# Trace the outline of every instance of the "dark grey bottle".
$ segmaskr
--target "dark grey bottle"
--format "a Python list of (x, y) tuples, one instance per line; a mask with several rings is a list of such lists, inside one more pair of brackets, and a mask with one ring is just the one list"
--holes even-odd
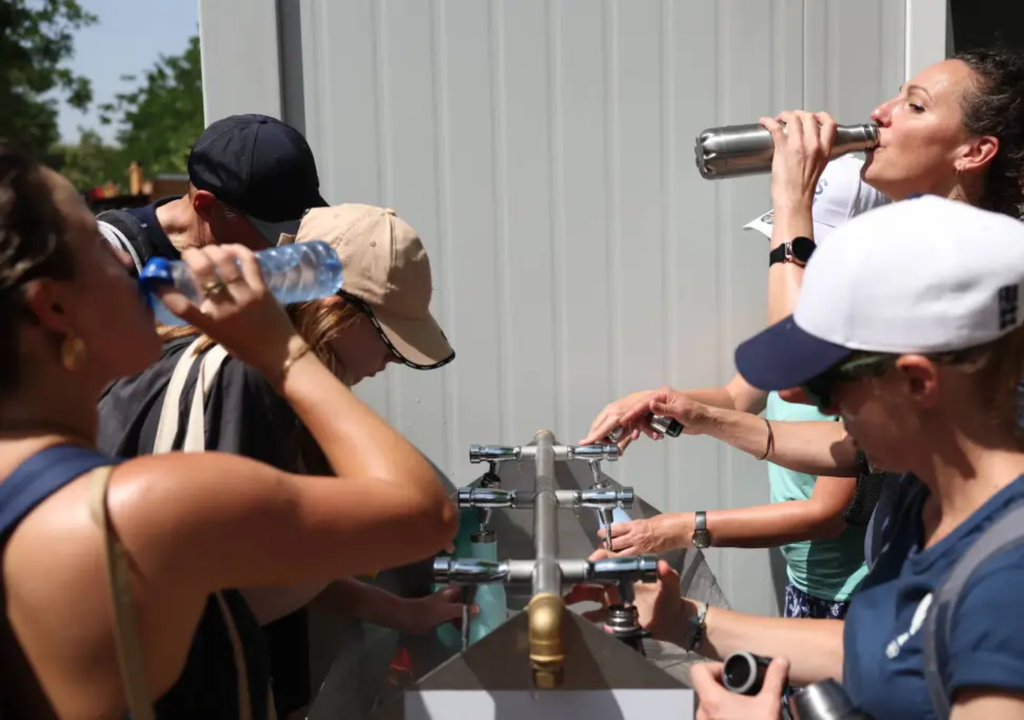
[[(757, 123), (710, 128), (699, 134), (695, 144), (696, 165), (704, 179), (722, 179), (770, 172), (774, 153), (774, 146), (770, 132)], [(879, 140), (878, 126), (874, 123), (852, 125), (842, 125), (837, 128), (837, 136), (830, 155), (832, 159), (849, 153), (865, 151), (877, 147)]]

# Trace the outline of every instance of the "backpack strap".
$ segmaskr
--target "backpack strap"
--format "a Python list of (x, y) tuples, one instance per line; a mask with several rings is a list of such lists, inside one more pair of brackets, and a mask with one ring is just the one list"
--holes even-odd
[(933, 707), (938, 720), (948, 720), (951, 710), (950, 698), (946, 685), (946, 671), (948, 663), (953, 620), (964, 588), (978, 568), (991, 558), (1007, 550), (1024, 544), (1024, 499), (1017, 502), (981, 534), (955, 564), (941, 585), (934, 591), (930, 609), (926, 616), (923, 629), (924, 652), (923, 657), (924, 673)]
[(111, 244), (127, 253), (131, 258), (134, 266), (136, 276), (140, 273), (148, 260), (157, 254), (151, 242), (141, 221), (132, 214), (124, 210), (116, 209), (104, 211), (95, 217), (97, 221), (100, 232)]
[(113, 467), (108, 466), (95, 469), (89, 479), (89, 506), (92, 519), (103, 532), (108, 580), (114, 608), (114, 633), (115, 647), (129, 710), (133, 720), (155, 720), (155, 713), (145, 671), (144, 659), (127, 552), (110, 523), (107, 504), (107, 492)]
[(911, 504), (908, 500), (915, 489), (919, 489), (921, 484), (908, 475), (900, 476), (885, 472), (879, 492), (879, 496), (866, 527), (864, 544), (866, 561), (869, 571), (873, 568), (879, 557), (886, 548), (887, 531), (894, 523), (894, 515), (905, 513)]
[(205, 450), (205, 403), (206, 397), (220, 368), (229, 355), (227, 351), (222, 345), (215, 345), (205, 353), (201, 362), (192, 401), (189, 410), (189, 419), (184, 442), (182, 449), (187, 452), (200, 452)]

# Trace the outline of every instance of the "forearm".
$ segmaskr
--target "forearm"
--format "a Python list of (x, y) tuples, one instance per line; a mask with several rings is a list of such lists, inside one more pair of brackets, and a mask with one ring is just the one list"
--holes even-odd
[[(768, 283), (768, 323), (773, 324), (792, 314), (801, 287), (804, 269), (795, 263), (776, 263), (769, 268)], [(772, 250), (800, 236), (813, 238), (813, 227), (811, 207), (811, 199), (807, 198), (794, 203), (789, 207), (777, 207), (774, 214), (771, 244)]]
[(681, 391), (693, 400), (711, 407), (756, 414), (762, 412), (766, 406), (767, 393), (752, 387), (740, 375), (735, 375), (729, 382), (722, 386), (710, 389), (689, 390)]
[(421, 454), (384, 420), (360, 400), (346, 387), (311, 353), (295, 362), (281, 387), (281, 392), (311, 433), (338, 476), (367, 477), (399, 483), (410, 491), (410, 497), (435, 503), (446, 497), (434, 470)]
[[(790, 661), (790, 680), (795, 685), (805, 685), (829, 678), (841, 681), (843, 665), (843, 620), (771, 618), (745, 614), (717, 607), (710, 607), (705, 617), (706, 629), (704, 639), (696, 649), (699, 654), (710, 659), (721, 660), (734, 652), (745, 651), (767, 657), (784, 657)], [(682, 636), (684, 624), (679, 622), (678, 636)], [(678, 637), (671, 641), (679, 643)]]
[(683, 390), (681, 391), (694, 400), (710, 407), (734, 410), (734, 398), (728, 391), (724, 385), (720, 387), (689, 390)]
[(319, 610), (342, 616), (356, 618), (385, 628), (401, 629), (407, 600), (375, 586), (353, 579), (341, 579), (329, 584), (310, 605)]
[[(856, 448), (841, 423), (830, 421), (805, 421), (797, 422), (771, 421), (772, 442), (771, 451), (765, 459), (777, 465), (799, 472), (815, 475), (856, 476)], [(753, 414), (711, 407), (696, 429), (757, 458), (762, 458), (768, 448), (768, 425), (764, 418)]]
[(731, 510), (707, 511), (706, 516), (707, 526), (715, 547), (761, 548), (776, 547), (786, 544), (835, 536), (836, 518), (825, 514), (816, 504), (808, 500), (796, 500)]

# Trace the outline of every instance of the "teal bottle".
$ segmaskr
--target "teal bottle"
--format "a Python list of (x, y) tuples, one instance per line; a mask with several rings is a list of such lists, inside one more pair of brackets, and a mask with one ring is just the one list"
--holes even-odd
[[(507, 597), (504, 585), (497, 583), (478, 585), (474, 601), (480, 612), (471, 620), (470, 645), (485, 637), (507, 619)], [(473, 533), (471, 540), (471, 557), (484, 560), (498, 561), (496, 535), (492, 530)]]
[[(473, 558), (497, 561), (497, 549), (496, 534), (490, 530), (481, 531), (479, 511), (475, 509), (465, 509), (460, 512), (460, 527), (454, 543), (455, 548), (451, 556), (457, 558)], [(473, 643), (484, 637), (507, 619), (507, 598), (504, 586), (500, 584), (478, 585), (473, 602), (479, 609), (479, 613), (471, 618), (469, 643)], [(463, 648), (460, 630), (451, 623), (446, 623), (437, 629), (438, 640), (451, 652), (459, 652)], [(442, 589), (443, 585), (435, 585), (435, 591)]]

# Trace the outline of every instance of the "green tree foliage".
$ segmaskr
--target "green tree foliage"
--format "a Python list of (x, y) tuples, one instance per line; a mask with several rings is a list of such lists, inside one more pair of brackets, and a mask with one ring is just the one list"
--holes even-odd
[[(189, 151), (204, 127), (199, 40), (197, 36), (190, 39), (186, 51), (180, 56), (162, 56), (152, 69), (145, 73), (143, 81), (135, 90), (117, 95), (114, 101), (101, 107), (102, 115), (101, 121), (105, 123), (118, 122), (120, 128), (116, 136), (127, 160), (138, 162), (148, 177), (165, 172), (186, 172)], [(135, 76), (124, 76), (126, 82), (137, 82)]]
[(86, 12), (76, 0), (0, 0), (0, 136), (15, 140), (40, 157), (59, 139), (57, 120), (57, 96), (64, 95), (71, 106), (81, 110), (86, 109), (93, 98), (89, 79), (73, 74), (64, 64), (73, 56), (73, 31), (96, 22), (96, 17)]
[(121, 148), (105, 144), (102, 138), (95, 130), (81, 128), (79, 142), (75, 145), (56, 145), (51, 152), (51, 162), (53, 167), (64, 175), (80, 190), (86, 190), (111, 182), (127, 190), (129, 161)]

